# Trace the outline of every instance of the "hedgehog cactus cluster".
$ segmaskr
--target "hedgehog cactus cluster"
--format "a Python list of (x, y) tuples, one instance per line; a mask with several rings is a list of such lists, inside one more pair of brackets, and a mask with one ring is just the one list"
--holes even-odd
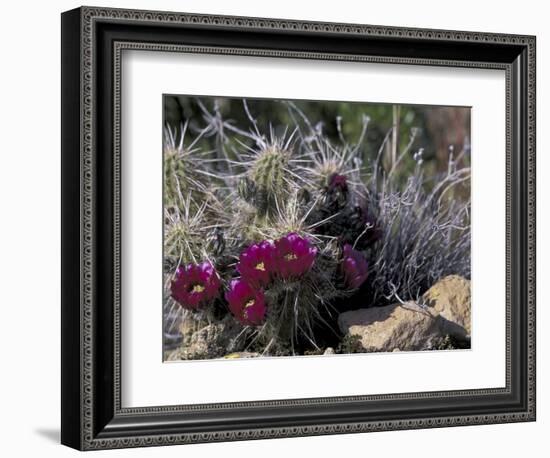
[[(360, 295), (373, 305), (381, 298), (400, 295), (407, 299), (423, 278), (410, 271), (400, 273), (398, 278), (386, 269), (396, 269), (410, 253), (423, 248), (425, 256), (434, 246), (428, 237), (409, 240), (398, 223), (411, 224), (420, 217), (419, 208), (408, 208), (410, 221), (399, 221), (386, 202), (399, 191), (387, 178), (383, 190), (377, 183), (377, 171), (363, 166), (362, 145), (368, 119), (364, 119), (363, 133), (357, 144), (334, 146), (320, 130), (297, 120), (305, 117), (295, 106), (288, 105), (296, 127), (277, 136), (270, 127), (264, 135), (244, 100), (243, 107), (250, 120), (249, 130), (239, 129), (199, 102), (204, 114), (204, 126), (190, 133), (187, 124), (178, 131), (169, 125), (165, 131), (165, 292), (165, 333), (174, 333), (182, 319), (211, 322), (229, 315), (243, 328), (237, 347), (260, 349), (263, 354), (290, 354), (317, 349), (327, 335), (338, 336), (337, 315), (348, 301)], [(445, 236), (447, 243), (465, 248), (466, 241), (448, 232)], [(203, 149), (200, 139), (215, 136), (217, 146), (214, 150)], [(453, 219), (455, 227), (464, 222), (465, 212)], [(415, 185), (421, 187), (420, 170), (417, 166)], [(423, 205), (435, 197), (423, 196)], [(373, 293), (373, 284), (380, 289)], [(455, 263), (463, 262), (458, 255)]]

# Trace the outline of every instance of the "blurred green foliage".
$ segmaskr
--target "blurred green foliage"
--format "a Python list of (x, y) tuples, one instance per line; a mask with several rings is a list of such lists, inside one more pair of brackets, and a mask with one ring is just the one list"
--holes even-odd
[[(421, 148), (426, 177), (447, 171), (450, 148), (454, 148), (455, 157), (465, 148), (469, 149), (470, 125), (470, 109), (466, 107), (448, 107), (413, 105), (397, 105), (376, 103), (294, 100), (294, 104), (308, 119), (313, 126), (320, 125), (324, 133), (334, 145), (342, 144), (338, 130), (338, 122), (340, 118), (341, 132), (346, 142), (354, 145), (360, 137), (365, 116), (370, 118), (367, 133), (362, 150), (364, 164), (368, 165), (375, 159), (387, 135), (389, 139), (381, 156), (387, 170), (391, 167), (392, 127), (395, 123), (397, 127), (397, 154), (405, 149), (411, 139), (411, 134), (415, 132), (414, 141), (411, 146), (410, 154), (400, 164), (399, 174), (405, 179), (416, 166), (412, 155)], [(165, 123), (176, 127), (188, 121), (191, 132), (199, 132), (206, 124), (198, 100), (213, 114), (218, 110), (223, 119), (242, 130), (249, 131), (252, 126), (244, 108), (241, 98), (219, 97), (199, 97), (180, 95), (168, 95), (164, 97)], [(296, 124), (289, 111), (288, 104), (281, 100), (269, 99), (246, 99), (251, 114), (257, 122), (259, 129), (269, 135), (270, 126), (277, 135), (292, 129)], [(205, 137), (200, 146), (205, 149), (216, 149), (215, 137)], [(470, 165), (469, 151), (462, 156), (463, 165)]]

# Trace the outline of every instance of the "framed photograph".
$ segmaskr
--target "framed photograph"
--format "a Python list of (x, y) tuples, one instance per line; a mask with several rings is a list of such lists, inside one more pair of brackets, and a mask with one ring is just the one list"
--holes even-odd
[(535, 37), (499, 34), (83, 7), (62, 14), (62, 444), (83, 450), (498, 423), (535, 420)]

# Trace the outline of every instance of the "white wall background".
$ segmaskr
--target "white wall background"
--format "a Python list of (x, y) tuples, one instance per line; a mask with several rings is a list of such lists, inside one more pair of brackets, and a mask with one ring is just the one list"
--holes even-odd
[[(59, 445), (60, 247), (60, 12), (80, 5), (75, 1), (40, 2), (27, 0), (2, 5), (0, 93), (0, 270), (0, 453), (7, 457), (27, 456), (56, 457), (72, 456), (77, 453)], [(286, 439), (102, 452), (108, 456), (171, 456), (204, 457), (301, 456), (331, 457), (356, 453), (363, 456), (452, 457), (477, 456), (488, 453), (497, 457), (543, 456), (542, 447), (548, 445), (547, 435), (550, 427), (550, 397), (546, 388), (550, 385), (550, 343), (545, 330), (550, 323), (550, 313), (546, 306), (545, 282), (550, 274), (549, 247), (550, 218), (547, 211), (550, 180), (544, 178), (550, 171), (550, 140), (544, 131), (550, 120), (550, 36), (544, 2), (533, 0), (513, 1), (505, 0), (484, 2), (467, 0), (452, 3), (428, 0), (372, 2), (314, 0), (310, 1), (282, 0), (267, 2), (239, 0), (128, 0), (98, 1), (93, 4), (104, 6), (302, 19), (527, 34), (537, 35), (538, 95), (538, 211), (538, 292), (538, 421), (534, 423)]]

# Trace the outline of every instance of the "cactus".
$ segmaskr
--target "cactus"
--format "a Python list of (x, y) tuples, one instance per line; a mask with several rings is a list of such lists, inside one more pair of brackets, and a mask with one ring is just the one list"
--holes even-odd
[(211, 185), (210, 173), (204, 168), (205, 160), (208, 155), (197, 146), (202, 136), (200, 133), (189, 145), (185, 145), (185, 139), (187, 128), (187, 124), (180, 128), (179, 140), (177, 130), (167, 126), (164, 131), (164, 204), (165, 208), (183, 208), (188, 197), (192, 197), (194, 202), (200, 202)]
[[(189, 144), (183, 141), (189, 125), (181, 126), (179, 137), (171, 126), (165, 129), (164, 159), (165, 233), (165, 332), (172, 336), (184, 317), (201, 322), (231, 315), (244, 330), (234, 350), (258, 352), (265, 355), (300, 354), (319, 351), (322, 342), (331, 341), (338, 333), (336, 320), (338, 303), (360, 301), (362, 305), (382, 305), (389, 301), (413, 299), (439, 277), (452, 272), (469, 278), (469, 200), (450, 202), (448, 190), (468, 179), (470, 169), (457, 167), (459, 161), (453, 156), (448, 175), (426, 185), (420, 149), (408, 159), (411, 141), (388, 173), (377, 158), (363, 166), (368, 118), (363, 118), (360, 136), (355, 143), (347, 142), (337, 119), (340, 143), (336, 144), (295, 105), (288, 104), (293, 134), (275, 135), (273, 127), (265, 135), (244, 100), (243, 108), (250, 125), (238, 125), (224, 118), (218, 105), (214, 114), (208, 112), (206, 104), (198, 100), (203, 116), (202, 124), (196, 119)], [(179, 265), (185, 264), (204, 265), (208, 261), (221, 281), (219, 298), (208, 297), (194, 311), (182, 310), (169, 294), (170, 280)], [(411, 161), (415, 168), (404, 184), (393, 173), (400, 161)], [(203, 152), (201, 139), (213, 136), (214, 151)], [(271, 244), (274, 248), (273, 259), (264, 256)], [(253, 258), (261, 246), (263, 257)], [(254, 276), (255, 267), (261, 271)]]
[(275, 143), (260, 151), (254, 159), (247, 173), (248, 186), (252, 188), (247, 195), (254, 194), (252, 201), (256, 207), (260, 216), (267, 215), (271, 215), (275, 213), (279, 202), (283, 202), (288, 195), (289, 189), (294, 187), (289, 169), (289, 163), (291, 152), (281, 149), (277, 143)]

